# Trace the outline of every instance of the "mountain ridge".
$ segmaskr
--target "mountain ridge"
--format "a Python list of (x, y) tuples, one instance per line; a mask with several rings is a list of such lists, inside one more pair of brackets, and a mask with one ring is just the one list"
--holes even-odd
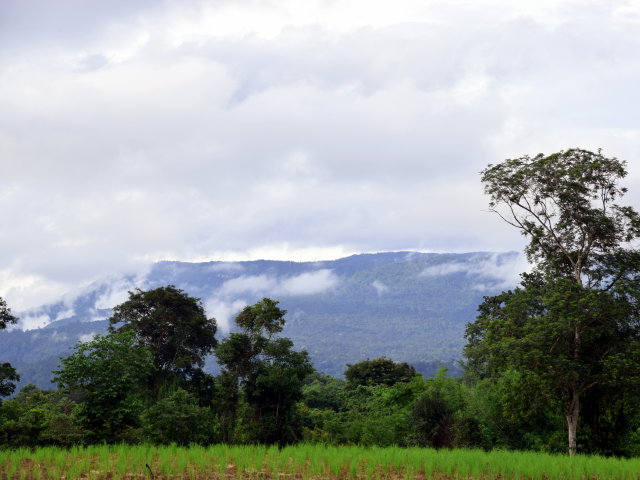
[[(22, 383), (33, 383), (42, 387), (50, 387), (50, 370), (57, 366), (58, 357), (68, 355), (76, 342), (89, 340), (92, 334), (105, 332), (112, 307), (127, 299), (127, 292), (136, 288), (149, 289), (171, 284), (201, 299), (207, 313), (219, 321), (218, 339), (230, 331), (233, 316), (245, 305), (254, 303), (266, 296), (279, 300), (281, 307), (288, 311), (284, 335), (290, 337), (298, 348), (307, 349), (317, 369), (333, 375), (341, 375), (348, 363), (383, 356), (414, 364), (425, 374), (431, 374), (441, 363), (455, 368), (464, 342), (463, 336), (465, 324), (474, 319), (477, 306), (485, 295), (495, 294), (516, 283), (522, 258), (514, 252), (426, 253), (404, 251), (357, 254), (335, 260), (307, 262), (261, 260), (233, 262), (216, 261), (204, 262), (163, 261), (154, 263), (145, 275), (124, 275), (97, 282), (73, 298), (67, 298), (25, 313), (27, 322), (40, 323), (40, 328), (0, 332), (0, 349), (3, 361), (10, 361), (22, 375)], [(215, 362), (208, 361), (207, 370), (216, 371)]]

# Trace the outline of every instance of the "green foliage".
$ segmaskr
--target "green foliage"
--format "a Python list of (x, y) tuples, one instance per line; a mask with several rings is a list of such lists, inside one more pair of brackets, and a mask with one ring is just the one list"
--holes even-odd
[(139, 425), (139, 417), (144, 405), (144, 399), (147, 395), (147, 382), (152, 369), (152, 355), (147, 349), (138, 345), (133, 332), (123, 332), (102, 336), (98, 335), (90, 342), (77, 344), (75, 353), (62, 359), (59, 370), (54, 372), (59, 388), (80, 402), (74, 413), (79, 423), (91, 433), (93, 441), (102, 441), (113, 442), (126, 439), (130, 429)]
[[(340, 280), (340, 287), (309, 295), (281, 295), (279, 306), (297, 314), (288, 316), (286, 327), (282, 334), (308, 350), (316, 369), (334, 376), (342, 376), (346, 364), (383, 356), (411, 364), (424, 376), (435, 376), (439, 364), (448, 366), (452, 375), (459, 375), (455, 361), (461, 354), (465, 324), (473, 319), (482, 295), (500, 293), (503, 281), (491, 273), (496, 270), (482, 266), (499, 266), (516, 261), (516, 253), (421, 254), (414, 251), (360, 255), (323, 263), (323, 268), (332, 270)], [(107, 332), (108, 321), (85, 321), (97, 315), (110, 317), (111, 309), (96, 309), (96, 298), (104, 295), (110, 286), (105, 284), (80, 294), (70, 306), (60, 302), (46, 306), (46, 312), (52, 319), (71, 308), (76, 314), (72, 317), (56, 321), (42, 329), (28, 330), (14, 329), (0, 333), (0, 359), (11, 363), (19, 372), (24, 383), (32, 383), (42, 388), (53, 388), (50, 372), (81, 336)], [(170, 283), (188, 292), (191, 296), (205, 298), (237, 275), (256, 276), (263, 275), (288, 278), (317, 271), (318, 265), (312, 262), (253, 261), (242, 263), (242, 271), (236, 268), (240, 265), (222, 262), (193, 263), (159, 262), (153, 266), (145, 281), (149, 290)], [(214, 372), (213, 362), (207, 361), (204, 368), (209, 374)], [(245, 300), (253, 304), (261, 298), (249, 295)], [(447, 266), (456, 266), (457, 271), (446, 273)], [(422, 274), (429, 271), (441, 273), (433, 275)], [(382, 289), (379, 294), (373, 285)]]
[(345, 382), (320, 372), (314, 372), (307, 377), (302, 391), (304, 404), (311, 408), (338, 411), (342, 409), (344, 403), (345, 387)]
[(345, 427), (346, 443), (354, 443), (364, 445), (374, 445), (387, 446), (408, 444), (412, 428), (410, 421), (410, 413), (416, 400), (424, 393), (425, 387), (424, 380), (420, 377), (416, 377), (410, 382), (399, 382), (391, 386), (379, 385), (368, 387), (358, 387), (354, 393), (348, 396), (346, 403), (346, 408), (349, 413)]
[(635, 480), (640, 467), (640, 460), (581, 456), (569, 458), (541, 453), (445, 449), (360, 447), (356, 446), (295, 445), (282, 448), (263, 446), (235, 446), (219, 444), (206, 447), (198, 446), (102, 445), (66, 450), (54, 448), (22, 449), (0, 449), (0, 475), (9, 478), (90, 478), (101, 474), (114, 480), (150, 477), (145, 464), (149, 464), (156, 478), (214, 478), (255, 477), (261, 475), (308, 480), (316, 478), (369, 479), (374, 480), (421, 477), (432, 478), (563, 480), (597, 479), (602, 480)]
[[(11, 395), (15, 390), (15, 382), (19, 381), (20, 377), (10, 363), (5, 362), (0, 364), (0, 397)], [(18, 320), (18, 318), (11, 314), (11, 310), (7, 305), (5, 300), (0, 297), (0, 330), (4, 330), (10, 324), (15, 324)]]
[(233, 333), (217, 346), (215, 353), (223, 370), (224, 388), (237, 402), (227, 402), (226, 411), (222, 412), (224, 435), (231, 439), (237, 421), (240, 396), (237, 388), (242, 385), (245, 400), (249, 410), (243, 419), (243, 429), (247, 440), (262, 443), (286, 443), (297, 439), (298, 435), (295, 419), (295, 404), (301, 399), (304, 380), (313, 370), (306, 351), (299, 352), (293, 351), (293, 343), (287, 338), (273, 338), (273, 335), (281, 331), (284, 324), (285, 311), (277, 307), (277, 302), (266, 298), (252, 306), (247, 306), (236, 318), (236, 323), (241, 329), (241, 333)]
[(530, 396), (520, 388), (521, 374), (514, 370), (507, 370), (497, 377), (474, 382), (473, 385), (463, 385), (465, 407), (455, 426), (456, 434), (456, 446), (470, 446), (482, 448), (487, 450), (495, 448), (523, 450), (531, 450), (558, 453), (566, 450), (566, 442), (565, 423), (560, 405), (552, 403), (555, 399), (538, 395)]
[(7, 305), (5, 300), (0, 297), (0, 330), (5, 329), (8, 325), (17, 323), (18, 318), (11, 314), (11, 309)]
[[(412, 432), (410, 442), (423, 447), (427, 446), (437, 448), (445, 447), (450, 448), (458, 444), (473, 444), (473, 439), (467, 437), (471, 432), (460, 424), (462, 413), (465, 407), (465, 403), (462, 384), (459, 380), (447, 377), (447, 370), (442, 368), (436, 377), (425, 381), (425, 389), (421, 396), (412, 405), (409, 420)], [(456, 438), (456, 422), (463, 428), (458, 428), (458, 438)]]
[(256, 368), (254, 381), (245, 384), (245, 396), (247, 403), (253, 407), (253, 417), (250, 422), (254, 424), (255, 432), (250, 436), (260, 443), (289, 443), (300, 440), (299, 429), (295, 413), (295, 405), (302, 397), (302, 390), (304, 379), (314, 370), (306, 352), (298, 352), (293, 350), (293, 343), (287, 338), (280, 338), (270, 341), (264, 348), (264, 358)]
[[(129, 293), (129, 300), (113, 308), (113, 315), (109, 320), (111, 332), (117, 331), (121, 332), (130, 331), (134, 333), (138, 344), (145, 347), (152, 353), (155, 372), (154, 379), (156, 393), (162, 383), (170, 382), (173, 375), (187, 377), (191, 371), (204, 365), (204, 357), (212, 351), (216, 344), (216, 319), (208, 319), (199, 300), (172, 286), (168, 285), (148, 291), (137, 290)], [(118, 329), (113, 328), (117, 324), (122, 324)]]
[(412, 418), (415, 432), (413, 439), (416, 444), (423, 447), (427, 446), (436, 448), (449, 447), (453, 446), (453, 434), (452, 429), (454, 412), (438, 392), (422, 396), (414, 406), (412, 410)]
[(185, 379), (181, 379), (179, 383), (180, 387), (190, 393), (197, 401), (199, 406), (203, 407), (212, 408), (215, 406), (216, 398), (216, 377), (199, 369), (193, 369), (190, 373), (189, 377)]
[(9, 362), (0, 363), (0, 397), (11, 395), (15, 390), (15, 382), (19, 381), (20, 377), (16, 371), (16, 370)]
[[(511, 406), (504, 411), (508, 418), (525, 420), (530, 432), (536, 431), (535, 425), (549, 424), (541, 420), (545, 416), (538, 414), (536, 422), (527, 422), (532, 413), (552, 410), (559, 413), (566, 412), (575, 392), (582, 395), (582, 407), (592, 411), (596, 404), (604, 405), (595, 393), (588, 393), (597, 387), (601, 395), (608, 391), (608, 404), (613, 405), (616, 391), (622, 398), (637, 390), (640, 371), (640, 330), (635, 332), (637, 315), (629, 306), (628, 297), (618, 297), (613, 291), (597, 290), (582, 287), (571, 280), (544, 281), (538, 276), (527, 277), (521, 288), (488, 298), (480, 307), (480, 314), (477, 321), (469, 326), (467, 332), (468, 344), (465, 350), (469, 369), (480, 378), (499, 378), (511, 371), (511, 388), (505, 390), (502, 401)], [(580, 353), (576, 356), (575, 331), (580, 331)], [(583, 444), (584, 448), (602, 451), (602, 447), (588, 446), (596, 441)], [(583, 422), (587, 427), (590, 422), (599, 422), (595, 416)]]
[[(524, 157), (489, 166), (482, 174), (485, 192), (491, 196), (490, 208), (531, 240), (525, 251), (536, 267), (533, 274), (523, 276), (521, 288), (486, 298), (480, 307), (478, 319), (467, 327), (465, 354), (471, 374), (481, 378), (495, 378), (509, 371), (516, 371), (517, 386), (524, 407), (537, 397), (549, 405), (560, 406), (567, 423), (569, 454), (575, 454), (577, 446), (577, 428), (584, 402), (588, 400), (587, 410), (596, 411), (594, 406), (602, 403), (595, 394), (605, 385), (618, 390), (623, 398), (638, 389), (640, 377), (640, 327), (638, 323), (640, 291), (640, 252), (629, 248), (629, 242), (640, 237), (640, 217), (633, 208), (616, 203), (627, 191), (617, 184), (626, 174), (624, 162), (585, 150), (573, 149), (548, 156)], [(591, 418), (591, 432), (597, 431), (598, 420)]]
[[(447, 368), (441, 368), (436, 377), (426, 379), (414, 374), (409, 381), (401, 381), (388, 385), (382, 381), (389, 370), (381, 370), (382, 379), (376, 381), (375, 377), (371, 377), (368, 385), (351, 386), (346, 382), (317, 375), (310, 377), (304, 391), (303, 403), (298, 406), (304, 421), (305, 441), (334, 444), (384, 445), (414, 445), (440, 447), (466, 446), (475, 447), (486, 445), (485, 437), (480, 433), (485, 419), (470, 407), (468, 400), (474, 394), (474, 387), (463, 384), (459, 378), (447, 377)], [(364, 365), (370, 365), (372, 361), (366, 361)]]
[(47, 445), (70, 446), (83, 441), (85, 433), (81, 427), (74, 422), (70, 414), (75, 405), (66, 395), (60, 392), (40, 390), (32, 385), (27, 385), (12, 399), (5, 402), (0, 408), (0, 445), (11, 447), (34, 447), (40, 445)]
[(632, 457), (640, 455), (640, 405), (638, 401), (638, 394), (628, 388), (621, 389), (607, 385), (599, 385), (590, 390), (583, 398), (582, 421), (580, 444), (585, 446), (585, 450), (603, 455)]
[(491, 165), (482, 172), (482, 181), (485, 185), (485, 191), (491, 198), (490, 207), (496, 211), (502, 206), (507, 208), (502, 217), (531, 239), (526, 251), (531, 262), (553, 276), (569, 276), (580, 282), (580, 276), (589, 275), (595, 278), (599, 277), (598, 270), (603, 261), (623, 245), (640, 235), (640, 218), (633, 208), (619, 205), (615, 202), (626, 193), (626, 189), (618, 185), (619, 180), (626, 176), (625, 163), (613, 158), (604, 157), (601, 153), (577, 149), (571, 149), (546, 156), (540, 154), (532, 158), (527, 156), (508, 160), (496, 165)]
[(223, 370), (216, 380), (216, 391), (215, 403), (219, 416), (222, 442), (229, 443), (234, 440), (234, 436), (239, 427), (239, 419), (238, 412), (243, 399), (240, 393), (238, 382), (238, 377), (233, 373), (227, 370)]
[[(399, 382), (391, 386), (383, 384), (346, 388), (345, 382), (315, 380), (306, 387), (304, 402), (299, 408), (304, 419), (305, 441), (322, 442), (333, 444), (386, 445), (408, 445), (411, 431), (409, 417), (412, 406), (425, 390), (424, 380), (416, 375), (410, 382)], [(332, 400), (318, 403), (318, 398)]]
[(208, 408), (200, 407), (195, 397), (183, 389), (178, 389), (150, 407), (143, 415), (143, 428), (146, 438), (154, 444), (165, 444), (176, 443), (180, 445), (188, 445), (192, 443), (204, 444), (211, 443), (217, 439), (216, 422), (212, 410)]
[(287, 312), (277, 307), (278, 302), (268, 298), (264, 298), (254, 305), (245, 307), (235, 319), (236, 324), (246, 333), (252, 336), (257, 337), (264, 335), (270, 338), (273, 335), (281, 332), (285, 324), (284, 316)]
[(418, 374), (413, 366), (404, 363), (396, 363), (386, 357), (362, 361), (355, 364), (348, 364), (344, 373), (349, 387), (354, 388), (361, 385), (369, 386), (374, 385), (384, 385), (391, 386), (399, 382), (409, 382)]

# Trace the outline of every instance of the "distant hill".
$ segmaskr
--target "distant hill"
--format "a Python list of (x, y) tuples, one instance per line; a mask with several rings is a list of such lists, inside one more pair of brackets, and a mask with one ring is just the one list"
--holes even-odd
[[(308, 350), (317, 369), (333, 375), (341, 375), (348, 363), (381, 356), (411, 363), (425, 375), (433, 374), (440, 363), (455, 367), (464, 343), (463, 335), (466, 323), (474, 320), (477, 307), (484, 295), (491, 295), (513, 286), (522, 267), (517, 253), (488, 253), (438, 254), (407, 252), (356, 255), (332, 261), (314, 262), (261, 261), (188, 263), (180, 262), (158, 262), (144, 275), (119, 277), (96, 283), (75, 297), (20, 314), (24, 324), (47, 324), (39, 328), (25, 331), (15, 329), (0, 333), (0, 359), (11, 362), (22, 376), (22, 384), (32, 383), (45, 388), (50, 388), (51, 370), (57, 367), (59, 357), (68, 355), (77, 341), (87, 341), (93, 334), (105, 332), (112, 307), (127, 299), (127, 291), (136, 288), (149, 289), (172, 284), (201, 299), (209, 315), (218, 319), (218, 339), (227, 333), (233, 317), (244, 305), (254, 303), (265, 296), (277, 299), (288, 312), (284, 335), (291, 337), (297, 347)], [(216, 371), (215, 360), (207, 363), (207, 370)]]

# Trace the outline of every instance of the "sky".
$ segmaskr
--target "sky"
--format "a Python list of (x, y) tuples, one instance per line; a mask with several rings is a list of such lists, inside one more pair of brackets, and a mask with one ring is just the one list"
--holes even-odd
[(260, 259), (323, 260), (355, 253), (400, 250), (447, 252), (522, 250), (525, 239), (489, 212), (478, 173), (490, 163), (580, 146), (628, 161), (627, 203), (640, 209), (640, 58), (640, 1), (514, 1), (230, 0), (1, 0), (0, 5), (0, 295), (17, 311), (45, 303), (106, 276), (141, 271), (157, 260), (207, 261)]

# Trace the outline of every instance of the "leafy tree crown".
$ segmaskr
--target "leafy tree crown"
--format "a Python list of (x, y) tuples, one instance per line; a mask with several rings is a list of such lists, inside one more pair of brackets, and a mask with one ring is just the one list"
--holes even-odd
[(525, 156), (488, 166), (482, 173), (482, 181), (490, 198), (490, 209), (500, 215), (506, 222), (520, 230), (522, 234), (530, 238), (530, 242), (525, 251), (530, 261), (548, 274), (569, 276), (581, 283), (586, 276), (588, 281), (597, 283), (607, 276), (602, 271), (613, 261), (629, 261), (620, 250), (623, 245), (640, 236), (640, 217), (632, 207), (619, 205), (618, 201), (628, 190), (618, 184), (626, 175), (625, 162), (606, 157), (599, 151), (595, 152), (579, 149), (571, 149), (548, 155), (540, 154), (534, 157)]

